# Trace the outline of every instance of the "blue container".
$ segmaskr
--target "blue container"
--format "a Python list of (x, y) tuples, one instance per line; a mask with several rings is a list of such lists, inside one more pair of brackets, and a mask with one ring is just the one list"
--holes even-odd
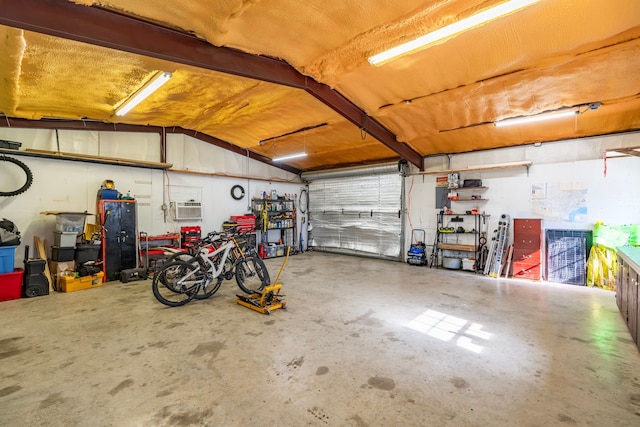
[(98, 192), (98, 198), (102, 200), (118, 200), (118, 191), (114, 189), (100, 189)]
[(9, 273), (13, 273), (14, 271), (15, 250), (18, 246), (0, 246), (0, 274)]

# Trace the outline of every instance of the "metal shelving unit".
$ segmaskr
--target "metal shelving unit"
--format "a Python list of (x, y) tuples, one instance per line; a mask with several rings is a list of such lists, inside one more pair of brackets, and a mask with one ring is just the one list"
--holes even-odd
[(286, 256), (286, 247), (291, 247), (296, 248), (295, 235), (296, 237), (296, 213), (295, 200), (287, 197), (279, 197), (274, 199), (262, 198), (256, 198), (252, 199), (252, 210), (257, 219), (257, 228), (260, 232), (258, 251), (262, 258), (269, 258), (279, 256)]
[[(451, 213), (439, 213), (437, 217), (436, 237), (432, 250), (430, 262), (430, 267), (441, 267), (443, 257), (460, 258), (464, 258), (471, 257), (478, 260), (481, 246), (483, 239), (486, 243), (486, 228), (489, 215), (483, 214)], [(479, 271), (477, 264), (475, 271)], [(470, 220), (465, 222), (466, 218)]]

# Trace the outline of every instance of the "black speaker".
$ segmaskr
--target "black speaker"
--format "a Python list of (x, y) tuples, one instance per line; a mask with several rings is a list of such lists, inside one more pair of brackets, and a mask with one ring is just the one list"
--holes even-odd
[(49, 294), (49, 286), (48, 281), (45, 275), (43, 273), (29, 276), (25, 275), (23, 277), (23, 293), (25, 297), (34, 297), (41, 296)]
[(25, 248), (25, 260), (24, 258), (25, 271), (23, 277), (23, 295), (26, 297), (33, 297), (47, 295), (49, 294), (49, 285), (48, 280), (44, 273), (46, 262), (42, 259), (29, 259), (29, 248), (28, 244)]
[(36, 275), (44, 273), (45, 269), (45, 259), (28, 259), (24, 261), (25, 266), (25, 270), (24, 274), (28, 276)]

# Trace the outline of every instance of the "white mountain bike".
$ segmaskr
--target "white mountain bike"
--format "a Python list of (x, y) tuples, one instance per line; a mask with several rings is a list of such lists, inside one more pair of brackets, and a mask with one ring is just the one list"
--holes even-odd
[(221, 234), (213, 232), (207, 235), (206, 239), (210, 245), (201, 247), (195, 257), (187, 261), (180, 260), (168, 263), (154, 276), (152, 287), (154, 295), (161, 303), (170, 306), (178, 306), (183, 305), (194, 299), (204, 299), (213, 295), (219, 288), (224, 278), (229, 278), (235, 269), (236, 282), (242, 291), (249, 294), (261, 292), (265, 286), (270, 284), (269, 274), (264, 263), (260, 257), (252, 251), (244, 252), (233, 234)]

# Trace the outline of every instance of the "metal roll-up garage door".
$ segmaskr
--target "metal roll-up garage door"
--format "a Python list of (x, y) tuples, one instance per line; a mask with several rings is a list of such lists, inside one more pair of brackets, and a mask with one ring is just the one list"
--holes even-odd
[(375, 166), (350, 168), (330, 171), (302, 173), (302, 179), (309, 182), (309, 220), (312, 227), (309, 238), (309, 244), (315, 250), (370, 256), (401, 261), (403, 250), (403, 188), (406, 163), (397, 163)]

